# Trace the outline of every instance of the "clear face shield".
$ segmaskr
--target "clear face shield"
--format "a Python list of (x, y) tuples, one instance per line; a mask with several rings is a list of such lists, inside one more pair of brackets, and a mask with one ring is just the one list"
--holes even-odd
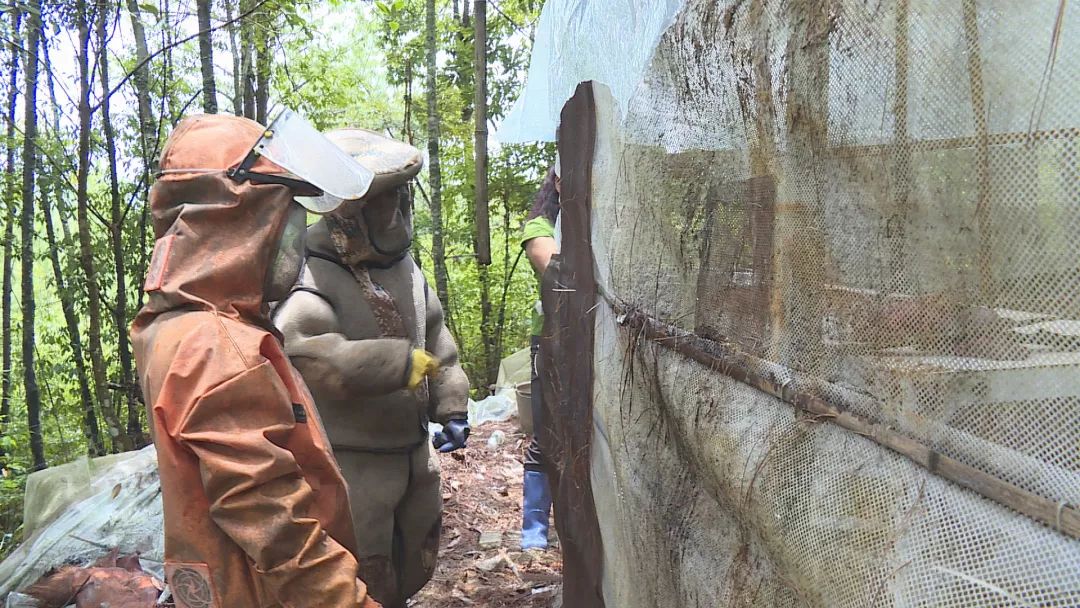
[[(324, 136), (298, 114), (286, 109), (275, 118), (239, 166), (229, 172), (229, 176), (236, 181), (250, 181), (254, 183), (271, 183), (284, 185), (294, 188), (304, 196), (296, 196), (297, 202), (310, 211), (321, 214), (334, 210), (344, 201), (364, 197), (374, 178), (374, 174)], [(290, 175), (272, 175), (250, 171), (260, 156), (289, 171)]]

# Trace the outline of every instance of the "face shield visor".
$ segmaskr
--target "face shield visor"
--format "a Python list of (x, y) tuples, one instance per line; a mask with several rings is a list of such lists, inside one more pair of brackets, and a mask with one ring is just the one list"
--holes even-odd
[[(334, 210), (345, 200), (361, 198), (366, 194), (374, 178), (374, 174), (329, 140), (295, 112), (284, 110), (267, 128), (240, 165), (228, 173), (230, 177), (238, 181), (281, 184), (297, 189), (301, 195), (296, 197), (297, 202), (310, 211), (321, 214)], [(288, 176), (257, 173), (250, 170), (261, 156), (290, 172)]]

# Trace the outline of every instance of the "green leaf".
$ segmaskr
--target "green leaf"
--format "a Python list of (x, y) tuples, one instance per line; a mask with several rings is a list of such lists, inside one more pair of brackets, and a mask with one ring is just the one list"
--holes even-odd
[(394, 0), (393, 6), (393, 10), (396, 11), (401, 11), (405, 8), (405, 4), (404, 0)]
[(398, 31), (400, 27), (400, 23), (396, 21), (389, 21), (388, 26), (392, 32), (396, 32)]
[(161, 15), (157, 6), (150, 3), (144, 2), (138, 4), (139, 9), (142, 11), (152, 15), (157, 18)]
[(391, 12), (391, 8), (387, 3), (382, 0), (376, 0), (375, 5), (377, 9), (385, 15), (389, 15)]

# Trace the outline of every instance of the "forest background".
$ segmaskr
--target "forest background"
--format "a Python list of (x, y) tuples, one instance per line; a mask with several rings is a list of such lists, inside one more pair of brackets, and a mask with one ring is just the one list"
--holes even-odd
[(174, 125), (185, 115), (202, 112), (235, 113), (266, 123), (280, 108), (294, 108), (321, 129), (359, 125), (411, 142), (428, 153), (428, 166), (415, 184), (415, 256), (444, 303), (476, 396), (483, 396), (496, 378), (500, 358), (526, 345), (536, 282), (517, 245), (521, 226), (554, 151), (552, 145), (489, 145), (487, 133), (504, 116), (523, 84), (541, 0), (1, 0), (0, 22), (2, 193), (2, 358), (0, 391), (0, 558), (20, 542), (24, 483), (29, 472), (80, 458), (133, 449), (148, 443), (144, 411), (126, 331), (145, 298), (141, 285), (154, 238), (145, 203), (160, 149)]

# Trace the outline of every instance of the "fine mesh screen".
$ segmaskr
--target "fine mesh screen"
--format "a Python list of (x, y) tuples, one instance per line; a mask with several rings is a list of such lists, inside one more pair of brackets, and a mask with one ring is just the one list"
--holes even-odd
[[(622, 606), (1080, 606), (1080, 542), (1061, 529), (1061, 516), (1080, 505), (1080, 130), (1080, 7), (1077, 3), (938, 0), (787, 2), (689, 0), (661, 37), (641, 83), (626, 105), (597, 85), (597, 141), (592, 174), (593, 247), (604, 304), (597, 309), (592, 480), (604, 547), (606, 604)], [(627, 309), (750, 356), (777, 374), (813, 380), (817, 398), (1055, 506), (1057, 516), (1039, 521), (932, 472), (879, 443), (823, 419), (809, 417), (781, 400), (691, 359), (663, 340), (646, 340), (617, 316)]]

